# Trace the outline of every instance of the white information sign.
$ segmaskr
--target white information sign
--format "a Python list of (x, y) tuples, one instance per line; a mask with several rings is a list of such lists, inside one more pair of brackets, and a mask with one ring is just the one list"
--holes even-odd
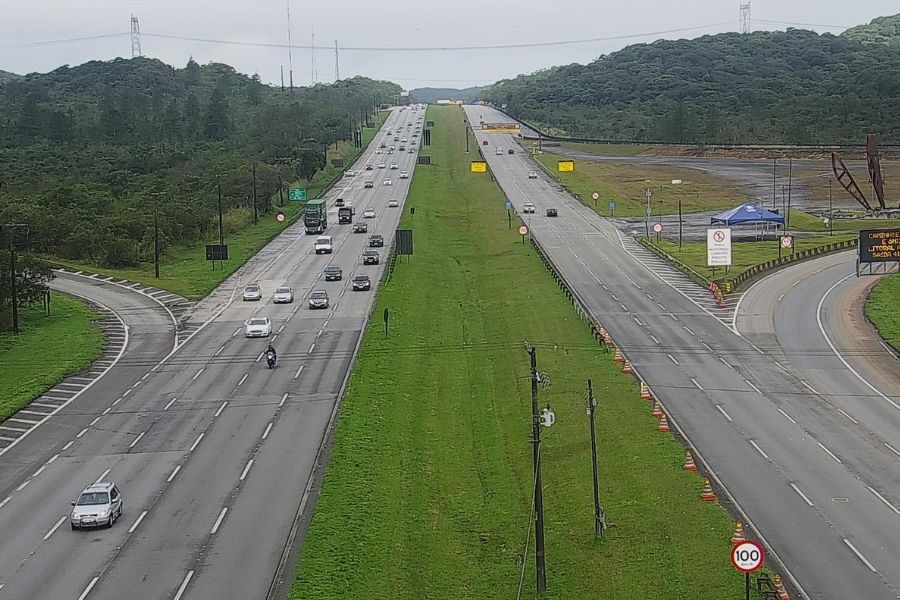
[(707, 230), (707, 266), (730, 266), (732, 262), (731, 228), (711, 228)]

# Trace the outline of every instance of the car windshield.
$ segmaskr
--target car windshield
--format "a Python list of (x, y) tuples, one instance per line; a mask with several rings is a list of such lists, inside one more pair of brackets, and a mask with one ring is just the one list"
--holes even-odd
[(324, 269), (328, 272), (340, 272), (340, 267), (334, 266), (329, 266)]
[(267, 324), (267, 320), (268, 319), (256, 317), (258, 318), (251, 318), (248, 324), (252, 326), (258, 326)]
[(327, 298), (327, 296), (326, 292), (322, 291), (315, 291), (311, 293), (311, 298), (316, 299), (323, 299)]
[(291, 289), (287, 287), (281, 287), (276, 290), (276, 294), (289, 294), (291, 293)]
[(369, 279), (368, 276), (358, 276), (354, 278), (354, 281), (360, 283), (364, 282), (368, 282)]
[(250, 292), (255, 292), (259, 291), (259, 287), (255, 286), (247, 286), (249, 287), (245, 288), (245, 291)]
[(76, 505), (80, 506), (101, 505), (109, 503), (109, 496), (107, 492), (90, 492), (81, 494), (76, 503)]

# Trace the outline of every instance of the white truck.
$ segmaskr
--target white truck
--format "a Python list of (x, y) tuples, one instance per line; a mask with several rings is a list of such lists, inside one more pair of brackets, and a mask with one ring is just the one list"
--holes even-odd
[(316, 238), (314, 248), (316, 254), (326, 253), (330, 254), (333, 252), (332, 237), (330, 236), (320, 236)]

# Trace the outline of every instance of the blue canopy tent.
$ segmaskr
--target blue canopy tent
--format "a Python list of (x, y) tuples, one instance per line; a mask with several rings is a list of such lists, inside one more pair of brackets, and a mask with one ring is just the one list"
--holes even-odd
[(718, 224), (730, 226), (748, 223), (757, 223), (761, 222), (770, 223), (784, 224), (784, 217), (774, 212), (761, 207), (748, 204), (744, 204), (711, 217), (711, 224)]

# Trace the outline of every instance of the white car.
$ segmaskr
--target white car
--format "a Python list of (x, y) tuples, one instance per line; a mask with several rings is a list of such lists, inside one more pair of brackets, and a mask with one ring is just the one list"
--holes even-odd
[(535, 205), (532, 203), (528, 202), (523, 205), (523, 213), (527, 213), (534, 214), (535, 212)]
[(408, 151), (409, 154), (414, 154), (415, 152), (416, 151), (412, 148), (411, 147)]
[(383, 154), (383, 150), (379, 148), (375, 150), (375, 154)]
[(373, 208), (366, 208), (363, 214), (364, 218), (373, 218), (376, 216), (375, 211)]
[(538, 174), (537, 171), (531, 170), (533, 171), (529, 171), (528, 176), (529, 179), (534, 179), (538, 178)]
[(377, 168), (382, 169), (386, 168), (386, 163), (382, 162), (377, 165)]
[(314, 248), (316, 254), (325, 253), (331, 254), (333, 250), (332, 237), (330, 236), (319, 236), (315, 242)]
[[(404, 143), (408, 142), (408, 139), (404, 137), (405, 138), (401, 138), (401, 142)], [(411, 124), (410, 125), (411, 127)]]
[(386, 186), (392, 186), (392, 182), (390, 179), (386, 179), (383, 181), (383, 185)]
[(503, 155), (504, 153), (502, 149), (498, 147), (495, 153), (497, 155)]
[(123, 513), (124, 501), (123, 497), (116, 485), (111, 482), (102, 482), (98, 481), (84, 489), (76, 500), (71, 503), (73, 507), (70, 517), (70, 525), (73, 530), (88, 527), (111, 527)]
[(243, 293), (242, 297), (243, 301), (256, 301), (261, 300), (262, 296), (261, 287), (257, 284), (250, 284), (245, 287)]
[(356, 174), (354, 170), (346, 170), (344, 174), (345, 177), (354, 177)]
[(268, 337), (271, 333), (272, 325), (270, 319), (267, 317), (257, 317), (259, 316), (250, 318), (246, 323), (245, 334), (246, 338), (257, 337)]
[(273, 296), (273, 301), (275, 304), (282, 303), (292, 303), (294, 300), (294, 294), (292, 288), (287, 286), (283, 286), (278, 288), (277, 288)]
[(391, 170), (395, 170), (399, 169), (399, 165), (397, 163), (393, 163), (389, 166)]
[(399, 205), (398, 201), (396, 200), (389, 200), (387, 206), (390, 207), (398, 207)]
[(399, 177), (401, 179), (408, 179), (409, 177), (409, 175), (407, 171), (401, 171)]

